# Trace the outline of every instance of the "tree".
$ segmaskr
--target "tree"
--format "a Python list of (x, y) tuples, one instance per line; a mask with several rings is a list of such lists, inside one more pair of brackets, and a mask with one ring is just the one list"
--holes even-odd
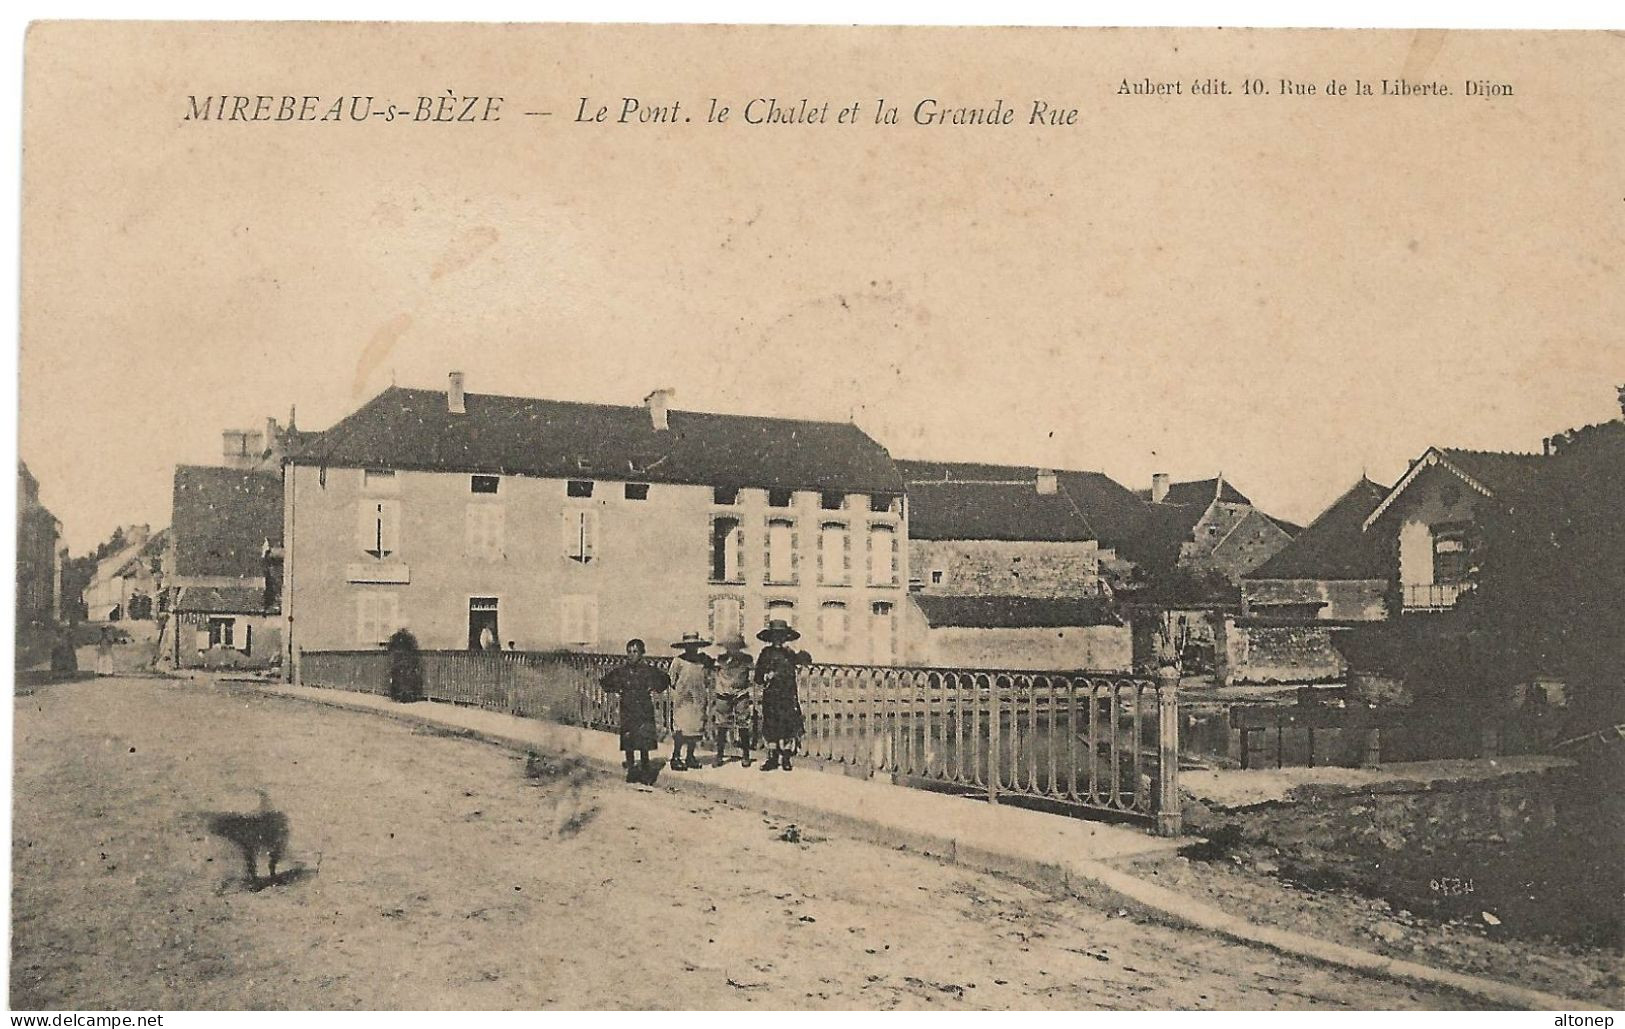
[(1488, 657), (1485, 665), (1500, 682), (1523, 682), (1547, 674), (1564, 680), (1573, 692), (1570, 708), (1578, 726), (1590, 728), (1625, 721), (1625, 637), (1619, 612), (1625, 573), (1625, 427), (1624, 419), (1572, 430), (1554, 437), (1554, 454), (1531, 487), (1509, 498), (1504, 515), (1484, 522), (1486, 539), (1477, 588), (1464, 601), (1463, 608)]

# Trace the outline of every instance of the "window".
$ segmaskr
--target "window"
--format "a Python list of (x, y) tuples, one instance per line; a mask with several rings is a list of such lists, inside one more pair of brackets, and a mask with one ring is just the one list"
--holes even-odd
[(398, 598), (395, 594), (369, 593), (357, 595), (357, 643), (364, 646), (372, 646), (386, 642), (388, 638), (398, 627)]
[(713, 503), (717, 505), (735, 505), (738, 501), (739, 488), (731, 487), (713, 487)]
[(767, 557), (766, 582), (781, 584), (792, 584), (797, 581), (796, 534), (794, 522), (787, 519), (772, 519), (767, 524)]
[(709, 629), (712, 639), (719, 642), (734, 634), (743, 634), (743, 602), (739, 597), (725, 596), (711, 598), (709, 609)]
[(795, 602), (787, 599), (774, 599), (768, 601), (766, 605), (766, 622), (776, 619), (782, 620), (792, 627), (796, 626), (795, 615)]
[(468, 604), (468, 647), (472, 650), (501, 650), (501, 640), (498, 616), (499, 610), (499, 598), (491, 597), (470, 597)]
[(869, 584), (877, 586), (895, 585), (898, 577), (898, 556), (897, 533), (891, 525), (877, 524), (870, 527), (869, 548)]
[(1461, 584), (1469, 581), (1471, 570), (1468, 522), (1436, 524), (1433, 528), (1434, 584)]
[(624, 486), (624, 496), (625, 500), (640, 501), (647, 500), (649, 492), (649, 484), (645, 483), (626, 483)]
[(387, 559), (398, 550), (400, 513), (399, 502), (392, 500), (364, 500), (359, 505), (358, 514), (357, 543), (362, 551), (379, 560)]
[(589, 498), (593, 496), (594, 483), (589, 480), (568, 480), (567, 485), (567, 496), (574, 498)]
[(501, 506), (487, 503), (483, 504), (467, 504), (465, 516), (465, 557), (481, 560), (502, 560), (504, 553), (505, 509)]
[(787, 508), (793, 505), (793, 491), (788, 489), (769, 489), (768, 494), (768, 506), (778, 508)]
[(939, 569), (933, 569), (930, 573), (930, 580), (932, 585), (939, 585), (943, 583), (945, 575), (944, 571)]
[(396, 492), (398, 484), (396, 471), (387, 469), (365, 469), (362, 474), (362, 481), (363, 489), (370, 492)]
[(893, 604), (886, 602), (876, 602), (871, 607), (871, 635), (874, 662), (878, 664), (891, 663), (895, 658), (895, 633), (893, 621)]
[(850, 545), (847, 525), (839, 522), (825, 522), (820, 527), (818, 542), (819, 581), (822, 585), (846, 585), (850, 578)]
[(847, 606), (841, 602), (825, 602), (820, 607), (818, 633), (820, 642), (826, 646), (839, 647), (845, 644), (848, 634)]
[(820, 507), (824, 510), (841, 510), (844, 505), (844, 494), (838, 491), (823, 491), (820, 496)]
[(571, 560), (584, 564), (594, 560), (598, 552), (598, 512), (590, 509), (568, 509), (562, 513), (562, 539), (564, 555)]
[(234, 635), (235, 625), (235, 619), (228, 617), (209, 617), (208, 622), (209, 644), (210, 648), (219, 647), (235, 647)]
[(743, 534), (740, 520), (736, 517), (716, 517), (711, 520), (710, 553), (711, 582), (743, 582)]
[(477, 494), (497, 494), (499, 490), (500, 478), (494, 475), (472, 475), (470, 482), (470, 492)]
[(879, 494), (872, 494), (869, 499), (871, 513), (889, 513), (895, 510), (896, 498), (891, 496)]
[(592, 645), (598, 642), (598, 608), (596, 595), (568, 595), (559, 597), (561, 621), (561, 642), (574, 645)]

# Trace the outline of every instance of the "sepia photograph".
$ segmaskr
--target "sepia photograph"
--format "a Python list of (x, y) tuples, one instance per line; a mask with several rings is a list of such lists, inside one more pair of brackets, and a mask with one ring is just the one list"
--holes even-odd
[(1625, 38), (1607, 31), (65, 20), (32, 22), (21, 44), (21, 207), (8, 1006), (13, 1011), (175, 1013), (232, 1011), (1542, 1011), (1603, 1028), (1625, 990)]

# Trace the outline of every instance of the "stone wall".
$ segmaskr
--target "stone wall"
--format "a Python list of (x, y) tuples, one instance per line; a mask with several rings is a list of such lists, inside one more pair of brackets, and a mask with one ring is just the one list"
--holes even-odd
[(1105, 626), (1029, 628), (971, 628), (946, 627), (923, 629), (923, 644), (917, 654), (918, 663), (932, 666), (1048, 670), (1080, 670), (1128, 672), (1132, 665), (1131, 633), (1128, 625)]
[(1313, 616), (1323, 620), (1348, 621), (1375, 621), (1387, 617), (1389, 582), (1379, 579), (1363, 580), (1257, 579), (1243, 581), (1242, 586), (1245, 601), (1249, 609), (1273, 605), (1321, 605)]
[(1344, 675), (1346, 666), (1341, 656), (1331, 645), (1332, 628), (1311, 623), (1282, 625), (1226, 618), (1221, 635), (1219, 676), (1226, 683), (1310, 682), (1334, 680)]
[(920, 579), (925, 594), (964, 596), (989, 595), (1043, 597), (1073, 597), (1097, 593), (1100, 581), (1100, 560), (1096, 541), (1058, 542), (974, 540), (955, 541), (911, 540), (909, 544), (911, 573)]

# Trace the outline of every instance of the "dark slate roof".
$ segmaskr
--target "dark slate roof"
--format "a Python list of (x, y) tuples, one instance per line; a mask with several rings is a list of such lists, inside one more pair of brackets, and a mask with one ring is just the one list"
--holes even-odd
[(941, 596), (915, 594), (911, 596), (931, 627), (990, 628), (1056, 628), (1121, 624), (1109, 602), (1098, 598), (1045, 598), (1010, 596)]
[(1057, 540), (1096, 539), (1105, 547), (1133, 550), (1145, 531), (1147, 505), (1126, 488), (1101, 472), (1057, 470), (1058, 494), (1044, 496), (1036, 492), (1037, 467), (978, 463), (901, 460), (895, 462), (910, 491), (910, 537), (925, 539), (1014, 539)]
[(258, 614), (268, 613), (265, 603), (265, 592), (262, 588), (248, 587), (190, 586), (181, 590), (175, 604), (175, 611), (182, 613)]
[(1385, 579), (1392, 573), (1391, 539), (1380, 533), (1369, 533), (1362, 530), (1363, 523), (1388, 494), (1389, 489), (1364, 477), (1335, 501), (1290, 543), (1243, 578), (1250, 579), (1295, 579), (1328, 580)]
[(925, 540), (988, 540), (1062, 542), (1088, 541), (1095, 538), (1090, 526), (1069, 498), (1061, 493), (1039, 495), (1032, 484), (934, 482), (908, 484), (910, 538)]
[(175, 469), (171, 531), (175, 544), (176, 575), (254, 578), (264, 575), (263, 550), (268, 539), (275, 547), (282, 543), (283, 504), (281, 476), (276, 473), (243, 471), (226, 468), (182, 465)]
[(1441, 447), (1440, 453), (1448, 461), (1496, 494), (1514, 493), (1531, 486), (1547, 458), (1540, 454), (1465, 450)]
[(893, 494), (902, 493), (902, 483), (886, 449), (852, 424), (670, 410), (667, 431), (655, 431), (646, 408), (467, 393), (464, 414), (449, 413), (444, 392), (390, 387), (289, 457), (293, 463), (435, 471), (450, 471), (763, 488), (830, 489)]
[[(1220, 494), (1220, 479), (1215, 477), (1209, 479), (1171, 483), (1163, 503), (1182, 505), (1198, 505), (1204, 509), (1216, 499), (1221, 499), (1228, 503), (1251, 504), (1251, 500), (1241, 493), (1228, 481), (1223, 481), (1223, 490)], [(1153, 492), (1148, 489), (1138, 490), (1138, 495), (1143, 499), (1149, 501)]]

